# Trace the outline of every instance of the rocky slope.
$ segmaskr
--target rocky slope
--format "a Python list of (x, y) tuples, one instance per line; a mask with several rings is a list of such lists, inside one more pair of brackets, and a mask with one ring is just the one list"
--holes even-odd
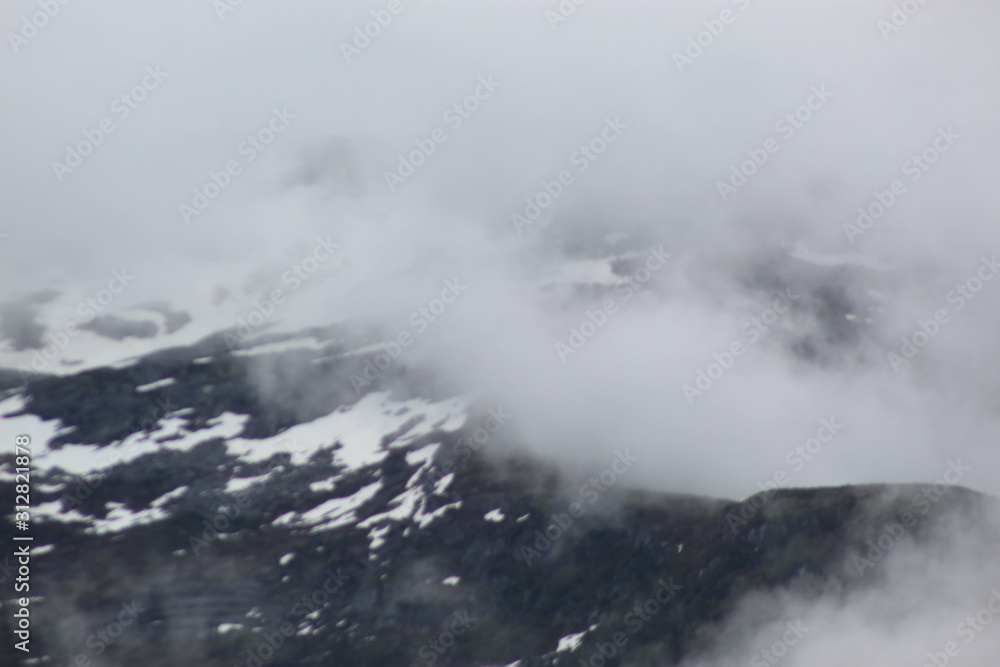
[[(880, 581), (882, 557), (900, 540), (922, 544), (945, 518), (957, 516), (980, 527), (976, 538), (986, 554), (999, 542), (982, 513), (997, 513), (996, 501), (955, 486), (940, 490), (924, 512), (914, 500), (929, 489), (868, 487), (775, 490), (741, 502), (635, 491), (617, 481), (635, 461), (625, 446), (594, 477), (575, 479), (518, 451), (504, 406), (461, 399), (398, 363), (372, 373), (378, 352), (340, 329), (315, 329), (294, 335), (264, 336), (235, 350), (222, 334), (123, 363), (59, 376), (3, 372), (1, 409), (7, 434), (31, 435), (31, 654), (15, 650), (15, 556), (4, 559), (2, 664), (91, 665), (603, 665), (669, 665), (710, 652), (721, 628), (748, 593), (790, 589), (802, 596), (842, 598)], [(14, 505), (13, 450), (1, 458), (0, 503)], [(256, 381), (261, 368), (284, 369), (269, 391), (283, 401), (267, 400)], [(19, 531), (9, 513), (0, 524), (0, 542), (9, 545)]]

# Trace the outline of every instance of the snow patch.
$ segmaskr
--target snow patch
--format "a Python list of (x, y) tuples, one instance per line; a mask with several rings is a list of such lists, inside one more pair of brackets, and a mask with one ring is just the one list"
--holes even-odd
[(141, 393), (150, 391), (175, 384), (176, 380), (170, 376), (147, 384), (136, 387), (135, 391)]
[[(300, 519), (295, 525), (312, 526), (312, 532), (318, 532), (324, 530), (329, 530), (356, 522), (355, 510), (374, 497), (382, 485), (381, 479), (362, 488), (354, 494), (348, 497), (331, 499), (301, 515)], [(288, 515), (276, 519), (275, 524)]]
[(583, 639), (588, 630), (578, 633), (565, 636), (559, 640), (556, 652), (570, 652), (574, 651), (581, 646)]
[[(423, 414), (426, 418), (392, 446), (401, 446), (430, 432), (434, 426), (430, 423), (435, 419), (442, 430), (456, 430), (464, 424), (466, 402), (460, 398), (433, 403), (418, 399), (400, 402), (388, 400), (388, 392), (376, 392), (367, 395), (351, 406), (340, 408), (332, 413), (307, 423), (296, 425), (271, 438), (261, 439), (237, 439), (226, 442), (229, 453), (249, 462), (260, 462), (276, 453), (289, 452), (295, 465), (305, 463), (313, 454), (338, 442), (342, 446), (334, 451), (334, 460), (352, 470), (381, 462), (388, 453), (381, 444), (386, 435), (397, 431), (416, 414)], [(415, 429), (422, 424), (425, 428)]]
[(787, 254), (791, 257), (804, 262), (820, 266), (833, 267), (847, 265), (854, 265), (877, 271), (888, 271), (894, 269), (892, 265), (858, 253), (823, 253), (808, 249), (803, 242), (798, 242)]
[(484, 519), (488, 521), (495, 522), (501, 522), (505, 519), (505, 515), (502, 513), (501, 509), (498, 508), (491, 511), (484, 515)]
[(277, 342), (263, 343), (257, 346), (245, 349), (239, 349), (232, 352), (233, 356), (258, 356), (273, 353), (281, 353), (296, 350), (306, 350), (314, 352), (324, 350), (329, 343), (321, 343), (311, 338), (299, 339), (293, 339)]
[(105, 506), (111, 508), (105, 518), (93, 520), (92, 525), (85, 532), (96, 534), (104, 534), (120, 531), (137, 526), (153, 523), (167, 518), (169, 514), (162, 508), (165, 504), (185, 494), (188, 490), (189, 486), (182, 486), (161, 496), (152, 502), (148, 508), (135, 512), (128, 510), (122, 503), (109, 502)]
[(226, 486), (226, 492), (231, 494), (240, 492), (252, 486), (265, 483), (274, 471), (270, 471), (267, 473), (253, 477), (233, 477), (228, 480)]
[(336, 482), (342, 479), (344, 475), (336, 475), (324, 480), (310, 483), (309, 486), (310, 490), (314, 492), (326, 492), (333, 491), (336, 485)]
[(455, 473), (449, 473), (440, 479), (436, 484), (433, 493), (435, 495), (444, 495), (455, 477)]
[(370, 551), (374, 551), (380, 548), (385, 543), (387, 535), (391, 526), (388, 524), (384, 524), (371, 529), (368, 534), (369, 540), (369, 547)]

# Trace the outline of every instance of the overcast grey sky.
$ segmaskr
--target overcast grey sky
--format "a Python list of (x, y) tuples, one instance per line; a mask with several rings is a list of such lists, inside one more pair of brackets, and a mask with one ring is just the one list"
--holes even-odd
[[(130, 3), (4, 2), (3, 293), (10, 298), (51, 286), (93, 294), (123, 265), (137, 276), (115, 308), (161, 297), (196, 314), (224, 287), (228, 325), (328, 235), (343, 252), (283, 313), (291, 322), (374, 320), (391, 338), (456, 276), (470, 287), (408, 353), (408, 363), (431, 363), (469, 388), (506, 402), (528, 446), (572, 464), (598, 465), (627, 444), (643, 459), (635, 484), (741, 497), (783, 469), (795, 484), (936, 480), (958, 456), (973, 468), (961, 482), (997, 494), (998, 430), (994, 348), (1000, 302), (1000, 281), (984, 283), (974, 299), (947, 298), (1000, 249), (996, 179), (1000, 7), (988, 2), (914, 3), (909, 15), (889, 2), (586, 2), (558, 21), (559, 2), (400, 2), (336, 2), (246, 2), (236, 7), (206, 1)], [(600, 302), (561, 294), (557, 306), (538, 296), (538, 280), (567, 254), (556, 240), (586, 230), (633, 233), (672, 255), (653, 275), (649, 290), (621, 307), (593, 339), (563, 364), (554, 348)], [(851, 261), (832, 279), (838, 291), (861, 298), (874, 288), (883, 298), (863, 340), (821, 345), (822, 361), (808, 362), (792, 352), (797, 337), (824, 338), (814, 275), (786, 255)], [(510, 220), (565, 169), (571, 176), (543, 217), (549, 229), (521, 237)], [(769, 285), (803, 295), (768, 333), (750, 341), (740, 326), (770, 306)], [(897, 373), (885, 356), (943, 308), (948, 320), (915, 359)], [(710, 390), (690, 402), (682, 389), (736, 341), (748, 347)], [(832, 417), (845, 426), (801, 469), (785, 457)], [(891, 197), (887, 211), (860, 234), (845, 229), (863, 208)], [(402, 182), (385, 176), (422, 145), (435, 148)], [(602, 134), (615, 138), (592, 161), (577, 151)], [(745, 184), (731, 172), (756, 155)], [(216, 194), (195, 215), (196, 194)], [(933, 164), (912, 161), (927, 150)]]

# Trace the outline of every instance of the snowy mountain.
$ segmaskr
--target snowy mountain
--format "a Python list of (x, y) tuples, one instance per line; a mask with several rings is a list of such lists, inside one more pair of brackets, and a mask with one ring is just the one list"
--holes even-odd
[[(957, 486), (865, 485), (801, 489), (772, 486), (743, 501), (640, 490), (629, 478), (639, 459), (625, 441), (587, 474), (575, 474), (518, 446), (517, 414), (503, 404), (462, 393), (430, 368), (393, 357), (391, 343), (345, 325), (241, 336), (237, 326), (182, 344), (187, 315), (163, 306), (141, 320), (109, 319), (80, 333), (104, 347), (98, 361), (51, 365), (52, 373), (7, 367), (0, 377), (0, 410), (6, 434), (30, 434), (30, 660), (17, 650), (17, 597), (5, 596), (2, 653), (5, 664), (100, 665), (560, 665), (769, 664), (835, 626), (820, 610), (787, 619), (789, 605), (846, 605), (899, 586), (911, 573), (892, 564), (915, 559), (945, 581), (962, 579), (965, 567), (996, 570), (998, 500)], [(848, 348), (864, 335), (865, 308), (878, 308), (873, 296), (830, 290), (845, 261), (817, 261), (798, 248), (782, 270), (812, 275), (817, 287), (801, 294), (828, 334)], [(643, 256), (616, 254), (568, 266), (545, 283), (551, 289), (613, 290)], [(9, 507), (18, 493), (17, 458), (12, 451), (0, 467), (0, 496)], [(816, 363), (816, 350), (831, 350), (829, 341), (788, 338), (783, 344)], [(957, 556), (940, 545), (957, 524), (973, 531)], [(41, 332), (18, 353), (28, 364), (51, 329)], [(22, 533), (9, 514), (0, 525), (3, 543)], [(18, 560), (9, 555), (2, 563), (5, 580), (15, 578)], [(914, 610), (895, 600), (885, 610), (904, 619)], [(762, 648), (746, 637), (774, 631), (783, 628)], [(946, 608), (948, 595), (922, 602)]]
[(998, 2), (662, 2), (154, 1), (128, 3), (7, 0), (0, 18), (6, 38), (0, 233), (0, 578), (0, 666), (447, 667), (996, 667), (1000, 662), (1000, 375), (995, 353), (1000, 315), (999, 72)]

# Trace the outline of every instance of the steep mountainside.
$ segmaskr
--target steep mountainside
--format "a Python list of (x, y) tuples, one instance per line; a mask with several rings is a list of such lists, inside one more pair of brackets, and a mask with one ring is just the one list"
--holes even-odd
[[(823, 594), (837, 600), (882, 580), (881, 559), (897, 542), (923, 543), (946, 517), (958, 516), (979, 529), (976, 538), (987, 555), (1000, 541), (980, 513), (998, 511), (996, 501), (958, 487), (939, 489), (933, 503), (913, 501), (929, 489), (876, 486), (777, 490), (741, 502), (635, 491), (617, 480), (635, 461), (626, 445), (593, 477), (574, 479), (517, 449), (504, 407), (453, 397), (446, 388), (392, 364), (356, 393), (351, 381), (377, 353), (335, 328), (260, 339), (232, 352), (223, 336), (69, 376), (4, 374), (1, 409), (7, 434), (26, 433), (32, 437), (31, 658), (15, 650), (14, 556), (3, 559), (4, 619), (0, 663), (59, 665), (578, 665), (668, 665), (710, 650), (718, 631), (748, 593), (790, 589), (807, 599)], [(267, 401), (254, 381), (260, 367), (281, 368), (293, 381), (270, 390), (291, 400)], [(7, 508), (15, 502), (14, 456), (4, 453), (0, 499)], [(8, 545), (19, 532), (8, 514), (0, 525), (0, 541)]]

